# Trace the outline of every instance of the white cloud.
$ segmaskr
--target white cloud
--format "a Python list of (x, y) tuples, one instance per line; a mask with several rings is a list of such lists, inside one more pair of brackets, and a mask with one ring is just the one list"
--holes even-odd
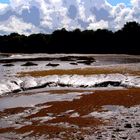
[(10, 6), (14, 9), (18, 8), (19, 10), (19, 7), (26, 4), (27, 2), (24, 0), (10, 0)]
[(93, 23), (90, 23), (88, 29), (94, 29), (92, 30), (103, 29), (107, 29), (108, 27), (108, 21), (101, 20), (101, 21)]
[(126, 22), (135, 21), (140, 22), (140, 19), (139, 21), (137, 16), (136, 18), (136, 15), (140, 9), (140, 8), (137, 7), (136, 9), (136, 4), (135, 6), (134, 2), (132, 7), (128, 7), (123, 3), (119, 3), (121, 4), (118, 4), (112, 8), (111, 14), (114, 19), (110, 22), (113, 24), (110, 24), (111, 28), (112, 29), (117, 30), (123, 27)]
[[(110, 5), (107, 1), (108, 0), (27, 0), (10, 0), (10, 4), (4, 4), (0, 3), (0, 23), (1, 31), (9, 33), (10, 32), (16, 32), (25, 34), (34, 33), (40, 31), (47, 33), (54, 30), (62, 28), (67, 28), (65, 29), (71, 30), (77, 28), (85, 29), (89, 29), (108, 28), (114, 30), (120, 29), (125, 23), (125, 22), (134, 20), (138, 22), (140, 22), (140, 0), (131, 0), (131, 6), (129, 7), (122, 3), (118, 4), (115, 6)], [(36, 7), (36, 9), (32, 9), (32, 7)], [(34, 14), (38, 14), (37, 16)]]
[(135, 7), (139, 7), (140, 9), (140, 0), (131, 0), (132, 5)]
[(52, 0), (50, 1), (54, 4), (62, 2), (61, 0)]
[(4, 11), (8, 6), (8, 4), (0, 3), (0, 15), (1, 15), (3, 11), (4, 13)]
[(16, 18), (17, 17), (12, 16), (14, 17), (10, 17), (10, 19), (4, 23), (0, 23), (0, 29), (2, 29), (4, 33), (5, 32), (11, 33), (14, 32), (18, 32), (19, 34), (23, 34), (28, 35), (32, 33), (37, 33), (38, 31), (37, 30), (33, 25), (29, 24), (26, 23), (21, 20)]
[(9, 4), (1, 3), (0, 4), (0, 10), (3, 9), (5, 9), (8, 5)]

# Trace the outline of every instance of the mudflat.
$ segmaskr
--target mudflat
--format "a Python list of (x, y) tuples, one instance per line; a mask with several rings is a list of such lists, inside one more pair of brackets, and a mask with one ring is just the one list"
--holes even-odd
[[(70, 101), (56, 101), (40, 103), (33, 106), (29, 106), (25, 107), (19, 106), (15, 108), (6, 108), (0, 112), (1, 120), (0, 137), (5, 137), (10, 139), (10, 137), (17, 138), (19, 137), (23, 139), (25, 138), (28, 139), (36, 138), (45, 139), (45, 138), (50, 139), (55, 138), (66, 139), (70, 139), (74, 138), (74, 139), (94, 137), (97, 138), (103, 133), (109, 133), (113, 131), (116, 139), (120, 131), (116, 130), (118, 126), (113, 126), (116, 121), (119, 125), (123, 120), (124, 126), (118, 129), (123, 129), (124, 134), (128, 131), (124, 128), (128, 125), (128, 118), (130, 118), (129, 122), (132, 117), (134, 122), (130, 122), (131, 128), (129, 128), (129, 131), (135, 131), (139, 132), (139, 118), (138, 113), (140, 116), (140, 109), (136, 109), (140, 106), (140, 89), (132, 88), (134, 89), (100, 90), (53, 90), (49, 91), (49, 90), (43, 92), (44, 95), (42, 97), (47, 93), (54, 94), (69, 94), (70, 92), (75, 93), (80, 93), (84, 92), (84, 94), (77, 94), (77, 98)], [(40, 94), (31, 92), (30, 94), (23, 94), (23, 96), (28, 96), (31, 100), (33, 94)], [(129, 109), (133, 109), (137, 114), (130, 113)], [(20, 95), (15, 95), (10, 98), (10, 100), (18, 97)], [(108, 110), (111, 108), (117, 108), (114, 110)], [(112, 130), (108, 129), (108, 127), (112, 127)], [(120, 115), (116, 115), (116, 111)], [(110, 105), (110, 108), (105, 107)], [(123, 118), (121, 121), (119, 117)], [(110, 136), (106, 136), (107, 139)], [(120, 107), (121, 109), (116, 110)], [(6, 96), (2, 98), (7, 98)], [(100, 135), (97, 133), (100, 132)]]
[(14, 54), (0, 59), (0, 79), (1, 77), (0, 86), (0, 139), (9, 140), (17, 139), (28, 140), (37, 140), (35, 139), (44, 140), (73, 140), (94, 140), (98, 139), (103, 140), (114, 140), (129, 139), (138, 140), (140, 137), (140, 78), (140, 57), (131, 55), (103, 54), (104, 55), (92, 54), (88, 55), (82, 54), (34, 54), (31, 56), (27, 54)]

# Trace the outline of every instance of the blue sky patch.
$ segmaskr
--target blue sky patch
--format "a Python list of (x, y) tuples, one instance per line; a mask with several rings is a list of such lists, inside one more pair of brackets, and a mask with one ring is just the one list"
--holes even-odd
[(124, 3), (128, 6), (130, 6), (130, 0), (107, 0), (110, 4), (114, 6), (120, 3)]
[(9, 3), (9, 0), (0, 0), (0, 3)]

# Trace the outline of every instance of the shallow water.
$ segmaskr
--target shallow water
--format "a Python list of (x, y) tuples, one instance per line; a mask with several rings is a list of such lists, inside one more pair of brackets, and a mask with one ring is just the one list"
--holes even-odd
[[(62, 54), (54, 54), (56, 55), (50, 54), (35, 54), (29, 55), (25, 54), (22, 54), (18, 55), (14, 55), (11, 57), (7, 57), (8, 60), (17, 59), (21, 59), (21, 60), (26, 58), (26, 61), (20, 62), (21, 61), (15, 62), (10, 63), (14, 65), (15, 66), (7, 67), (2, 65), (5, 64), (0, 62), (0, 78), (7, 78), (15, 76), (17, 72), (26, 71), (42, 70), (61, 69), (73, 69), (80, 68), (99, 67), (103, 67), (118, 66), (118, 65), (123, 66), (129, 67), (133, 66), (133, 68), (140, 69), (140, 57), (138, 54), (137, 56), (133, 55), (124, 55), (118, 54), (120, 55), (114, 54), (87, 54), (89, 55), (81, 54), (68, 54), (70, 55)], [(70, 57), (72, 56), (81, 57), (94, 58), (95, 60), (95, 62), (93, 62), (89, 65), (82, 63), (78, 63), (80, 60), (75, 59), (75, 61), (64, 61), (58, 60), (62, 57)], [(38, 64), (37, 66), (20, 66), (27, 62), (29, 58), (41, 58), (39, 57), (55, 58), (53, 61), (34, 61), (34, 60), (31, 62)], [(59, 64), (60, 65), (56, 67), (46, 66), (48, 63), (57, 64)], [(73, 63), (73, 62), (78, 64), (77, 65), (73, 65), (69, 63)], [(1, 58), (0, 58), (1, 61), (3, 59)]]
[(14, 96), (10, 97), (6, 97), (0, 98), (0, 111), (4, 110), (5, 109), (21, 107), (35, 107), (35, 105), (46, 103), (58, 101), (58, 102), (61, 101), (73, 101), (75, 99), (79, 99), (80, 97), (80, 95), (88, 94), (91, 92), (80, 92), (82, 93), (76, 92), (70, 92), (66, 94), (57, 94), (57, 91), (56, 94), (51, 94), (47, 92), (45, 93), (41, 93), (29, 95)]
[[(134, 76), (136, 70), (136, 77), (140, 70), (140, 57), (138, 54), (137, 56), (133, 55), (102, 54), (87, 54), (89, 55), (81, 54), (34, 54), (30, 55), (26, 54), (21, 54), (19, 55), (12, 55), (6, 59), (5, 58), (1, 58), (0, 60), (5, 60), (5, 63), (0, 62), (0, 80), (1, 78), (0, 84), (2, 87), (0, 90), (1, 93), (5, 92), (3, 91), (10, 92), (14, 90), (10, 90), (8, 89), (13, 89), (13, 86), (15, 86), (17, 91), (17, 89), (20, 89), (20, 91), (22, 87), (19, 83), (17, 86), (17, 80), (20, 81), (20, 78), (16, 79), (14, 78), (18, 76), (17, 73), (23, 72), (36, 71), (57, 70), (57, 69), (62, 70), (69, 70), (80, 69), (91, 68), (96, 68), (96, 69), (101, 68), (103, 69), (99, 69), (104, 72), (104, 68), (108, 69), (112, 67), (112, 69), (118, 67), (118, 70), (124, 74), (125, 76), (127, 75), (129, 71), (134, 71), (133, 74)], [(29, 78), (28, 82), (21, 81), (21, 82), (25, 83), (31, 87), (35, 86), (39, 83), (48, 84), (48, 83), (49, 82), (53, 81), (52, 87), (55, 83), (56, 87), (61, 86), (80, 87), (85, 86), (85, 88), (91, 86), (97, 86), (94, 84), (99, 83), (100, 83), (104, 81), (108, 75), (104, 75), (98, 76), (95, 78), (91, 75), (89, 78), (87, 77), (84, 78), (83, 76), (75, 78), (73, 81), (73, 79), (76, 75), (77, 74), (68, 75), (64, 73), (65, 76), (60, 76), (62, 77), (54, 78), (58, 76), (53, 76), (49, 78), (45, 78), (41, 80), (36, 80)], [(125, 80), (126, 86), (129, 81), (129, 85), (133, 86), (136, 84), (137, 88), (139, 85), (139, 78), (132, 78), (135, 80), (131, 81), (130, 81), (128, 77), (128, 82), (127, 81), (127, 77), (121, 80), (117, 80), (118, 84)], [(31, 58), (33, 63), (37, 64), (37, 66), (21, 66), (24, 64)], [(13, 66), (2, 66), (5, 64), (7, 60), (13, 60), (16, 61), (11, 63), (9, 64), (13, 64)], [(108, 81), (112, 81), (118, 77), (119, 79), (119, 74), (118, 76), (116, 75), (107, 79)], [(53, 64), (57, 64), (59, 65), (54, 67), (52, 66), (48, 66), (46, 65), (50, 63)], [(46, 61), (40, 61), (35, 58), (46, 58)], [(6, 81), (10, 81), (10, 84), (7, 85)], [(80, 63), (85, 61), (89, 63)], [(31, 82), (35, 85), (32, 86)], [(51, 61), (48, 61), (50, 57)], [(120, 69), (122, 69), (122, 71), (119, 70)], [(46, 80), (47, 82), (47, 83), (45, 83)], [(20, 61), (23, 60), (25, 61)], [(100, 73), (103, 74), (105, 73)], [(122, 74), (121, 77), (123, 76)], [(48, 80), (50, 79), (51, 81)], [(57, 79), (56, 81), (54, 80)], [(80, 82), (81, 84), (78, 83)], [(93, 84), (88, 84), (91, 83)]]
[[(0, 90), (2, 94), (4, 91), (9, 92), (5, 95), (0, 97), (0, 139), (21, 139), (25, 140), (36, 139), (45, 140), (49, 138), (58, 138), (63, 139), (66, 135), (66, 139), (73, 137), (73, 139), (84, 138), (86, 133), (88, 139), (97, 139), (101, 135), (103, 139), (112, 139), (112, 132), (118, 140), (120, 133), (115, 132), (116, 129), (122, 129), (123, 127), (122, 135), (129, 134), (129, 138), (132, 139), (131, 136), (137, 139), (139, 136), (138, 127), (134, 128), (135, 124), (140, 122), (139, 113), (140, 115), (139, 105), (140, 99), (139, 89), (134, 88), (129, 90), (125, 89), (127, 85), (139, 88), (140, 78), (135, 71), (140, 72), (140, 56), (129, 55), (103, 54), (104, 55), (92, 54), (87, 55), (79, 54), (69, 54), (71, 55), (63, 54), (35, 54), (29, 55), (25, 54), (13, 55), (7, 59), (26, 59), (26, 61), (11, 62), (15, 66), (9, 67), (3, 66), (3, 63), (0, 63), (0, 84), (2, 88)], [(54, 75), (46, 77), (36, 78), (30, 77), (16, 78), (18, 72), (24, 72), (40, 70), (66, 69), (101, 68), (117, 67), (124, 70), (123, 74), (108, 74), (92, 75), (86, 76), (80, 75)], [(97, 60), (89, 65), (82, 63), (78, 63), (79, 59), (75, 59), (74, 61), (60, 61), (59, 57), (82, 56), (91, 57)], [(27, 63), (28, 58), (36, 58), (38, 57), (42, 57), (59, 58), (52, 61), (32, 61), (39, 66), (24, 67), (20, 65)], [(45, 83), (49, 83), (47, 88), (28, 90), (28, 89)], [(133, 124), (133, 129), (124, 129), (125, 124), (125, 120), (129, 121)], [(17, 93), (13, 93), (13, 88), (18, 89), (27, 90)], [(109, 116), (111, 118), (116, 117), (112, 125), (111, 122), (107, 124)], [(46, 66), (47, 63), (60, 64), (56, 67)], [(98, 127), (97, 125), (101, 124), (100, 120), (105, 122), (107, 126)], [(127, 70), (133, 70), (135, 76), (130, 76)], [(99, 114), (101, 119), (96, 121), (94, 117), (99, 117)], [(95, 85), (99, 88), (94, 88), (90, 89), (90, 87)], [(118, 81), (123, 85), (123, 88), (119, 86)], [(5, 59), (3, 56), (0, 56), (0, 60)], [(123, 107), (119, 108), (119, 105), (123, 105), (127, 107)], [(77, 65), (70, 64), (71, 62), (77, 63)], [(118, 84), (116, 88), (116, 83), (111, 83), (115, 81)], [(99, 86), (107, 86), (102, 88)], [(112, 129), (108, 129), (111, 125)], [(67, 87), (62, 87), (67, 84)], [(90, 113), (90, 118), (87, 117)], [(52, 123), (47, 121), (52, 120)], [(94, 132), (97, 128), (97, 133)], [(132, 106), (137, 105), (136, 108)], [(99, 111), (100, 108), (104, 109)], [(103, 81), (108, 83), (102, 83)], [(129, 106), (132, 108), (127, 108)], [(133, 121), (131, 122), (132, 117)]]

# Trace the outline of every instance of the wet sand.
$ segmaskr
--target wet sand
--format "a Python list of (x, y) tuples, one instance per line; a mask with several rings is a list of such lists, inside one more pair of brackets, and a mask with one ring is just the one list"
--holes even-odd
[[(95, 88), (89, 89), (86, 87), (81, 88), (62, 87), (58, 85), (54, 88), (49, 87), (41, 89), (34, 89), (23, 91), (16, 93), (11, 92), (0, 97), (0, 140), (37, 140), (35, 139), (44, 140), (54, 139), (61, 140), (108, 140), (119, 140), (126, 139), (139, 140), (140, 136), (140, 88), (130, 88), (126, 89), (126, 86), (120, 87), (112, 87), (109, 85), (105, 88)], [(11, 80), (11, 77), (15, 77), (22, 78), (30, 76), (37, 78), (44, 78), (44, 76), (62, 75), (80, 75), (84, 76), (104, 74), (121, 74), (125, 76), (131, 75), (139, 77), (140, 73), (140, 60), (139, 56), (117, 55), (106, 55), (77, 56), (70, 56), (64, 55), (55, 57), (48, 55), (43, 56), (42, 54), (38, 55), (34, 54), (33, 56), (15, 56), (8, 59), (4, 59), (0, 61), (1, 65), (0, 64), (1, 74), (0, 72), (1, 79), (6, 78)], [(34, 61), (38, 65), (34, 67), (23, 67), (22, 65), (28, 61)], [(3, 63), (15, 64), (13, 67), (4, 67)], [(50, 63), (60, 65), (54, 68), (50, 66), (45, 66)], [(133, 80), (135, 87), (139, 84), (136, 79)], [(5, 83), (0, 84), (3, 86)], [(77, 83), (77, 80), (73, 81)], [(130, 87), (132, 87), (130, 82)]]
[[(12, 120), (14, 125), (2, 127), (0, 129), (0, 137), (7, 137), (7, 139), (11, 137), (21, 137), (22, 139), (26, 138), (29, 139), (33, 138), (33, 139), (37, 138), (48, 139), (52, 138), (69, 139), (84, 139), (87, 135), (89, 136), (102, 131), (102, 126), (111, 126), (112, 120), (103, 118), (89, 117), (84, 117), (93, 112), (107, 112), (102, 107), (106, 105), (117, 106), (123, 106), (127, 108), (135, 107), (140, 105), (140, 89), (120, 89), (118, 90), (92, 90), (90, 94), (85, 94), (76, 99), (72, 101), (61, 101), (49, 102), (37, 105), (33, 107), (21, 107), (6, 109), (0, 112), (0, 118), (9, 121), (8, 115), (14, 117), (18, 116), (17, 119)], [(67, 94), (72, 91), (66, 90), (52, 90), (45, 92), (50, 92), (52, 94), (58, 93), (61, 94)], [(83, 92), (85, 91), (76, 90), (76, 92)], [(31, 92), (28, 96), (32, 95)], [(37, 92), (33, 94), (38, 94)]]

